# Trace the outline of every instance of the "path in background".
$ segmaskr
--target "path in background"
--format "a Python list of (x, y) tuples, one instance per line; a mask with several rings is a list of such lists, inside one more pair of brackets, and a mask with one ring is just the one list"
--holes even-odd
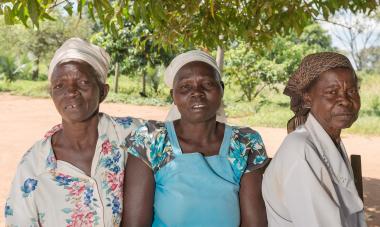
[[(51, 100), (47, 99), (35, 99), (27, 97), (13, 96), (5, 94), (0, 94), (0, 202), (0, 226), (4, 226), (4, 206), (6, 197), (9, 191), (11, 181), (15, 173), (16, 167), (21, 157), (28, 148), (32, 146), (34, 142), (41, 138), (52, 126), (60, 122), (60, 118)], [(353, 135), (344, 135), (343, 140), (349, 153), (361, 154), (362, 158), (363, 176), (365, 176), (364, 183), (365, 203), (370, 226), (375, 227), (380, 227), (380, 137), (368, 137)], [(123, 104), (106, 103), (101, 105), (101, 111), (116, 116), (130, 116), (148, 119), (163, 120), (168, 109), (167, 107), (139, 106)], [(286, 129), (266, 128), (254, 127), (262, 136), (269, 155), (273, 156), (286, 134)]]

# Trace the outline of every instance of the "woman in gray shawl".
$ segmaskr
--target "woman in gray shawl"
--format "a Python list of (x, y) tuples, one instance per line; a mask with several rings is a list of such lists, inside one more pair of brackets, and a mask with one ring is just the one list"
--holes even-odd
[(341, 54), (330, 52), (326, 52), (309, 55), (305, 57), (297, 70), (290, 78), (283, 94), (291, 97), (291, 108), (295, 115), (288, 123), (288, 134), (265, 172), (262, 189), (267, 211), (269, 226), (302, 227), (337, 227), (341, 226), (348, 227), (366, 226), (364, 218), (363, 205), (355, 187), (352, 170), (344, 147), (340, 137), (342, 129), (350, 127), (357, 119), (360, 106), (360, 98), (358, 92), (358, 79), (352, 66), (347, 58)]

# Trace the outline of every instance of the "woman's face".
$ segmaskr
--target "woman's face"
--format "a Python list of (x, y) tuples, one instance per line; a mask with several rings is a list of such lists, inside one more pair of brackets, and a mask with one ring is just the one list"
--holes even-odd
[(357, 80), (352, 70), (345, 68), (336, 68), (322, 73), (321, 75), (304, 96), (305, 103), (311, 107), (311, 112), (326, 131), (331, 135), (336, 135), (337, 131), (340, 135), (341, 130), (349, 127), (356, 121), (360, 107), (360, 97), (358, 91), (358, 87)]
[(85, 121), (98, 112), (99, 103), (104, 99), (108, 91), (108, 85), (102, 85), (97, 81), (94, 69), (86, 62), (68, 62), (56, 66), (51, 77), (51, 82), (50, 93), (54, 103), (63, 120), (70, 122), (78, 122)]
[(192, 62), (182, 67), (178, 72), (173, 83), (173, 89), (171, 90), (171, 94), (175, 104), (176, 104), (181, 115), (181, 119), (193, 122), (203, 122), (215, 118), (217, 110), (221, 104), (223, 93), (222, 85), (218, 78), (217, 73), (210, 65), (202, 62)]

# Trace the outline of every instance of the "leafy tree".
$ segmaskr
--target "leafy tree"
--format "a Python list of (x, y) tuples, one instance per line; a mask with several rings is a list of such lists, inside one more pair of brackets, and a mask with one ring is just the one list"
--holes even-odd
[(27, 26), (29, 19), (35, 27), (39, 27), (41, 20), (51, 19), (50, 10), (56, 7), (63, 7), (69, 15), (76, 14), (80, 16), (85, 10), (94, 18), (100, 20), (108, 31), (115, 33), (124, 26), (124, 21), (127, 20), (136, 24), (143, 22), (152, 31), (153, 41), (169, 46), (180, 43), (186, 46), (193, 45), (214, 48), (219, 45), (228, 46), (229, 42), (240, 39), (251, 44), (265, 43), (269, 41), (277, 34), (290, 34), (293, 30), (300, 34), (304, 28), (321, 14), (325, 20), (340, 9), (348, 9), (354, 12), (362, 12), (367, 13), (376, 8), (380, 3), (376, 0), (339, 0), (321, 1), (317, 0), (303, 1), (276, 1), (254, 0), (235, 1), (197, 0), (192, 1), (180, 0), (135, 0), (131, 1), (121, 0), (117, 1), (95, 0), (64, 0), (60, 1), (52, 0), (3, 0), (0, 4), (0, 13), (4, 15), (7, 24), (22, 23)]
[(125, 26), (117, 32), (116, 36), (105, 31), (99, 32), (92, 37), (92, 41), (106, 48), (106, 49), (111, 55), (113, 65), (120, 65), (120, 72), (131, 75), (135, 74), (142, 75), (142, 91), (139, 93), (143, 96), (147, 96), (146, 87), (147, 77), (149, 77), (156, 93), (158, 89), (158, 82), (156, 78), (157, 71), (157, 67), (163, 64), (167, 65), (173, 56), (172, 53), (153, 41), (152, 32), (147, 26), (142, 23), (134, 24), (129, 22), (125, 22)]
[(0, 22), (0, 32), (1, 36), (0, 41), (0, 47), (5, 50), (4, 52), (8, 55), (28, 56), (34, 66), (32, 72), (31, 79), (36, 80), (39, 75), (40, 63), (43, 62), (48, 63), (57, 48), (67, 39), (71, 37), (76, 36), (84, 38), (88, 37), (91, 31), (91, 24), (89, 20), (83, 19), (79, 21), (75, 18), (67, 17), (61, 17), (61, 20), (53, 21), (45, 21), (40, 25), (39, 29), (28, 28), (23, 26), (17, 26), (9, 27)]
[(266, 86), (276, 90), (276, 85), (285, 81), (289, 75), (293, 73), (303, 57), (307, 54), (322, 51), (331, 50), (331, 40), (324, 30), (318, 24), (307, 26), (299, 38), (293, 33), (285, 37), (277, 37), (272, 40), (273, 44), (270, 48), (264, 47), (259, 50), (253, 50), (247, 43), (241, 42), (235, 43), (226, 54), (225, 58), (226, 62), (225, 69), (225, 75), (228, 82), (237, 84), (243, 93), (243, 97), (250, 101), (257, 97)]
[(331, 47), (332, 43), (331, 42), (331, 38), (327, 33), (320, 25), (315, 23), (306, 27), (305, 28), (303, 32), (300, 36), (299, 38), (299, 42), (307, 44), (307, 45), (317, 49), (320, 48), (331, 50), (332, 49)]
[(0, 45), (1, 55), (5, 56), (9, 55), (18, 54), (22, 52), (22, 51), (25, 52), (25, 50), (20, 50), (23, 48), (19, 47), (22, 45), (21, 38), (21, 37), (25, 36), (25, 34), (26, 28), (22, 26), (18, 25), (10, 26), (5, 24), (4, 19), (3, 17), (0, 17)]
[[(283, 76), (282, 71), (281, 65), (274, 62), (268, 59), (263, 58), (250, 49), (250, 47), (245, 43), (239, 43), (239, 45), (227, 52), (225, 56), (226, 61), (225, 70), (225, 76), (229, 83), (234, 83), (238, 84), (242, 91), (244, 96), (248, 101), (252, 101), (266, 86), (273, 86), (276, 82), (281, 81)], [(258, 86), (263, 85), (260, 87)]]

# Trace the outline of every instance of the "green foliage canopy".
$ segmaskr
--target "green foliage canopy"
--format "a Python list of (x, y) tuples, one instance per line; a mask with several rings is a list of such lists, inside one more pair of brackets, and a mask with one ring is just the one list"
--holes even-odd
[(106, 48), (107, 52), (111, 54), (113, 62), (123, 63), (122, 73), (130, 73), (139, 70), (145, 70), (144, 67), (149, 65), (150, 66), (160, 65), (162, 64), (167, 65), (173, 57), (171, 53), (155, 43), (152, 36), (152, 31), (143, 23), (134, 24), (130, 22), (126, 22), (123, 27), (117, 31), (117, 35), (115, 36), (105, 31), (101, 31), (95, 34), (91, 38), (93, 42)]
[(182, 43), (186, 46), (193, 44), (213, 48), (218, 45), (227, 46), (229, 41), (240, 39), (252, 44), (265, 43), (277, 34), (289, 34), (293, 30), (300, 34), (305, 26), (321, 14), (326, 19), (340, 9), (348, 9), (354, 12), (368, 12), (375, 9), (379, 4), (379, 0), (331, 0), (327, 1), (313, 0), (303, 1), (299, 0), (285, 1), (250, 0), (196, 0), (192, 1), (184, 0), (120, 0), (116, 1), (98, 0), (64, 0), (60, 1), (54, 0), (3, 0), (0, 4), (0, 14), (4, 15), (7, 24), (22, 23), (27, 26), (30, 19), (35, 27), (39, 27), (40, 21), (53, 19), (50, 13), (52, 8), (61, 7), (71, 16), (74, 12), (80, 16), (87, 11), (93, 18), (102, 22), (107, 30), (115, 33), (124, 26), (124, 21), (128, 20), (136, 24), (143, 21), (153, 32), (154, 41), (159, 42), (168, 47), (176, 43)]
[[(92, 25), (90, 20), (84, 18), (79, 21), (75, 18), (66, 16), (61, 16), (61, 19), (56, 21), (43, 21), (38, 29), (27, 28), (21, 25), (9, 26), (4, 25), (4, 20), (0, 17), (0, 43), (1, 55), (17, 59), (16, 64), (18, 68), (28, 62), (32, 66), (30, 71), (24, 74), (28, 74), (32, 73), (32, 78), (37, 80), (39, 72), (39, 67), (40, 63), (44, 63), (41, 65), (47, 65), (55, 51), (66, 39), (75, 36), (84, 38), (88, 38), (91, 32)], [(54, 15), (58, 15), (56, 12)]]
[(228, 83), (234, 83), (238, 85), (243, 93), (244, 98), (250, 101), (257, 97), (266, 86), (275, 89), (277, 84), (282, 83), (295, 71), (303, 57), (308, 54), (323, 51), (331, 50), (331, 42), (330, 38), (324, 30), (316, 23), (305, 28), (304, 32), (299, 37), (294, 33), (284, 37), (279, 36), (274, 38), (270, 47), (264, 47), (259, 50), (252, 50), (246, 42), (237, 42), (230, 50), (225, 53), (225, 75)]
[[(107, 52), (111, 54), (112, 63), (111, 66), (111, 72), (119, 73), (130, 75), (142, 75), (143, 81), (141, 95), (146, 96), (146, 83), (151, 84), (156, 94), (158, 91), (159, 83), (158, 70), (160, 65), (168, 65), (170, 60), (175, 56), (170, 51), (164, 48), (153, 40), (152, 32), (149, 27), (142, 23), (135, 24), (131, 22), (127, 21), (124, 24), (123, 28), (119, 29), (116, 36), (103, 30), (93, 35), (91, 41), (106, 48)], [(115, 72), (117, 67), (120, 71)], [(114, 78), (118, 78), (117, 74)]]

